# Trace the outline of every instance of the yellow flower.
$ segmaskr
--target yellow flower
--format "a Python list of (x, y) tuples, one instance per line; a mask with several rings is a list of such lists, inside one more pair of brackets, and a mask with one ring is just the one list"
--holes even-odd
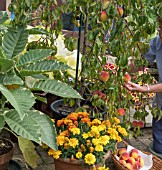
[(85, 159), (85, 163), (87, 163), (89, 165), (93, 165), (96, 161), (96, 157), (91, 153), (90, 153), (86, 155), (84, 161)]
[(95, 147), (95, 151), (99, 152), (102, 151), (103, 151), (103, 146), (101, 145), (96, 145)]
[(97, 119), (95, 119), (90, 123), (93, 125), (97, 125), (101, 124), (101, 121)]
[(100, 138), (101, 144), (105, 145), (109, 143), (110, 137), (107, 135), (102, 136)]
[(97, 126), (92, 126), (91, 128), (91, 132), (90, 132), (92, 136), (97, 137), (101, 136), (100, 135), (99, 131)]
[(48, 152), (48, 155), (51, 156), (52, 155), (53, 157), (54, 153), (54, 150), (50, 148)]
[(89, 150), (91, 154), (94, 150), (94, 147), (90, 147)]
[(105, 165), (103, 167), (99, 167), (98, 170), (109, 170), (109, 168), (106, 168)]
[(84, 133), (83, 135), (82, 133), (82, 137), (85, 139), (87, 139), (89, 137), (88, 134)]
[(96, 145), (100, 144), (101, 140), (100, 142), (100, 139), (93, 138), (92, 141), (93, 144)]
[(63, 136), (58, 136), (56, 137), (57, 141), (57, 144), (61, 146), (63, 145), (65, 141), (65, 137)]
[(116, 117), (114, 117), (114, 120), (115, 124), (119, 124), (120, 122), (120, 120)]
[(77, 152), (76, 154), (76, 158), (79, 158), (77, 159), (82, 158), (82, 153), (81, 152)]
[(100, 131), (106, 130), (106, 126), (104, 125), (99, 125), (98, 128), (99, 132)]
[(70, 140), (69, 138), (69, 145), (74, 148), (79, 144), (78, 141), (79, 140), (75, 138), (71, 138)]
[(108, 125), (106, 126), (111, 127), (111, 124), (109, 120), (106, 120), (102, 122), (102, 125)]
[(122, 128), (118, 128), (118, 130), (123, 136), (127, 136), (127, 134), (126, 129), (121, 127)]
[(70, 131), (74, 134), (72, 135), (78, 134), (79, 136), (80, 132), (80, 129), (78, 128), (72, 128)]
[(55, 151), (53, 155), (54, 160), (55, 159), (59, 159), (59, 158), (62, 153), (62, 152), (58, 150), (59, 151)]

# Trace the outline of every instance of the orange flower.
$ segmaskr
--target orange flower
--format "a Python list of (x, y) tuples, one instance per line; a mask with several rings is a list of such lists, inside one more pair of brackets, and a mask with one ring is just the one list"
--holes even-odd
[(71, 121), (73, 120), (66, 119), (64, 119), (64, 124), (67, 125), (73, 122)]
[(79, 117), (82, 118), (88, 118), (89, 116), (90, 115), (86, 112), (78, 112)]
[(60, 136), (69, 136), (69, 132), (70, 131), (66, 130), (62, 132), (61, 131)]
[(64, 125), (64, 120), (58, 120), (57, 122), (57, 126), (59, 127), (63, 125)]
[(74, 121), (78, 120), (78, 114), (74, 112), (74, 113), (69, 114), (67, 117), (67, 119), (73, 120)]
[(81, 122), (85, 123), (90, 124), (90, 122), (91, 122), (89, 118), (83, 118), (82, 117)]
[(70, 132), (72, 128), (76, 128), (77, 127), (73, 124), (72, 123), (69, 127), (68, 125), (68, 129)]

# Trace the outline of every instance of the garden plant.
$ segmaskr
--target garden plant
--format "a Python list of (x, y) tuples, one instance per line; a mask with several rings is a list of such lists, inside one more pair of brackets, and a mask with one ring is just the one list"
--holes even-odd
[[(128, 131), (128, 137), (133, 135), (131, 128), (136, 128), (135, 134), (139, 134), (140, 129), (144, 124), (146, 117), (149, 113), (146, 109), (146, 94), (136, 93), (136, 99), (138, 99), (139, 105), (134, 114), (130, 116), (130, 107), (136, 107), (134, 96), (124, 88), (124, 81), (133, 80), (135, 75), (135, 80), (142, 84), (151, 83), (154, 81), (149, 72), (146, 73), (144, 66), (148, 64), (142, 55), (148, 51), (150, 39), (157, 34), (156, 28), (157, 26), (156, 19), (156, 15), (162, 16), (162, 5), (160, 0), (120, 0), (116, 1), (108, 0), (99, 0), (95, 1), (91, 0), (67, 0), (59, 6), (56, 0), (32, 0), (28, 1), (18, 0), (11, 3), (9, 7), (9, 11), (14, 13), (16, 18), (12, 21), (2, 19), (4, 24), (0, 26), (1, 30), (1, 49), (0, 58), (2, 62), (0, 62), (2, 76), (0, 84), (2, 97), (1, 98), (5, 97), (5, 101), (10, 103), (16, 110), (2, 111), (1, 118), (1, 130), (4, 126), (5, 120), (12, 130), (17, 130), (14, 125), (14, 121), (9, 117), (14, 117), (21, 124), (26, 117), (27, 121), (31, 116), (33, 123), (31, 123), (34, 127), (30, 126), (34, 135), (24, 135), (22, 126), (20, 126), (21, 133), (16, 134), (33, 141), (40, 143), (41, 141), (53, 149), (56, 147), (55, 136), (52, 130), (53, 125), (49, 118), (37, 111), (33, 111), (32, 107), (35, 100), (33, 90), (37, 90), (51, 93), (66, 98), (79, 98), (74, 101), (79, 109), (82, 99), (91, 101), (94, 108), (90, 113), (96, 118), (101, 118), (100, 106), (107, 109), (104, 119), (111, 119), (117, 116), (122, 120), (120, 125)], [(75, 27), (78, 27), (79, 31), (77, 37), (63, 35), (62, 13), (73, 13), (72, 21)], [(37, 128), (44, 117), (51, 130), (48, 137), (43, 138), (49, 141), (40, 140), (43, 137), (40, 128)], [(135, 74), (131, 72), (131, 68), (128, 63), (131, 56), (135, 66), (142, 68), (142, 74)], [(150, 107), (152, 115), (155, 116), (159, 109)], [(143, 125), (132, 124), (131, 116), (137, 121), (143, 123)], [(38, 21), (36, 27), (28, 29), (32, 25), (34, 21)], [(39, 7), (40, 11), (38, 15), (33, 15)], [(21, 98), (20, 107), (15, 100)], [(29, 33), (33, 38), (29, 43), (28, 38)], [(76, 34), (76, 32), (67, 32), (71, 35)], [(25, 101), (28, 97), (29, 104)], [(21, 93), (25, 97), (19, 97)], [(66, 85), (61, 83), (60, 81), (68, 84)], [(79, 41), (81, 36), (83, 41)], [(7, 73), (8, 79), (4, 73)], [(78, 17), (80, 22), (78, 25)], [(115, 58), (112, 63), (112, 58)], [(11, 122), (11, 127), (8, 122)], [(63, 91), (57, 91), (63, 89)]]

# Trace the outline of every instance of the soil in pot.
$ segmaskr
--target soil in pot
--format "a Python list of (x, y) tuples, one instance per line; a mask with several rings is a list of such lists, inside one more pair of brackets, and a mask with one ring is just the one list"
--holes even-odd
[(9, 140), (4, 138), (0, 138), (0, 170), (6, 170), (9, 162), (13, 156), (14, 147), (13, 143)]

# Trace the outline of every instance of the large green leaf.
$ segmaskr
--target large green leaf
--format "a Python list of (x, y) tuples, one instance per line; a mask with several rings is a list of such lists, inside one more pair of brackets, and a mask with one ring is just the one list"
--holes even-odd
[(14, 61), (10, 59), (0, 58), (0, 72), (5, 73), (9, 71), (13, 68), (14, 64)]
[(35, 90), (41, 90), (45, 92), (55, 94), (55, 95), (67, 98), (78, 98), (82, 99), (82, 98), (78, 92), (71, 87), (65, 83), (55, 80), (51, 80), (53, 79), (49, 80), (42, 80), (38, 82), (35, 83), (32, 88)]
[(47, 34), (48, 36), (49, 32), (48, 31), (42, 28), (33, 28), (31, 29), (27, 29), (29, 30), (29, 34)]
[(29, 90), (25, 88), (20, 87), (20, 88), (12, 90), (8, 90), (7, 88), (0, 84), (0, 90), (1, 92), (6, 98), (10, 103), (17, 111), (21, 120), (23, 119), (25, 115), (25, 111), (30, 109), (33, 105), (35, 103), (35, 99), (33, 95), (30, 90)]
[(14, 70), (12, 70), (8, 72), (5, 74), (1, 74), (0, 72), (0, 84), (6, 85), (10, 85), (15, 84), (22, 85), (24, 83), (21, 78), (17, 76)]
[(55, 61), (51, 60), (42, 60), (44, 61), (39, 61), (35, 63), (32, 63), (23, 67), (22, 68), (20, 72), (23, 75), (29, 75), (42, 73), (58, 70), (66, 70), (72, 68), (67, 65), (58, 61), (54, 60)]
[(18, 60), (17, 67), (18, 67), (31, 63), (32, 63), (39, 60), (43, 59), (48, 56), (50, 55), (50, 53), (54, 50), (48, 49), (36, 49), (34, 50), (30, 50), (29, 52), (25, 53), (25, 55), (19, 57), (19, 62)]
[(19, 28), (15, 30), (8, 30), (10, 31), (6, 33), (3, 39), (2, 46), (4, 50), (9, 58), (12, 58), (16, 56), (21, 53), (24, 49), (28, 40), (28, 31), (26, 30), (22, 27), (20, 28)]
[(41, 139), (40, 128), (37, 122), (28, 116), (25, 116), (23, 120), (20, 120), (18, 112), (15, 110), (8, 110), (10, 111), (6, 111), (4, 114), (5, 121), (6, 121), (8, 125), (11, 129), (11, 130), (15, 132), (16, 134), (28, 139), (36, 142), (40, 144), (41, 143)]
[(54, 124), (50, 119), (49, 116), (46, 115), (39, 111), (35, 111), (37, 110), (33, 111), (28, 111), (27, 113), (29, 116), (30, 117), (37, 122), (41, 129), (41, 141), (47, 145), (51, 148), (55, 150), (57, 149), (56, 138), (56, 132)]
[(19, 147), (22, 152), (23, 156), (25, 160), (32, 168), (36, 168), (37, 164), (37, 161), (39, 157), (35, 150), (35, 146), (32, 142), (27, 139), (23, 138), (20, 136), (19, 135), (18, 140)]

